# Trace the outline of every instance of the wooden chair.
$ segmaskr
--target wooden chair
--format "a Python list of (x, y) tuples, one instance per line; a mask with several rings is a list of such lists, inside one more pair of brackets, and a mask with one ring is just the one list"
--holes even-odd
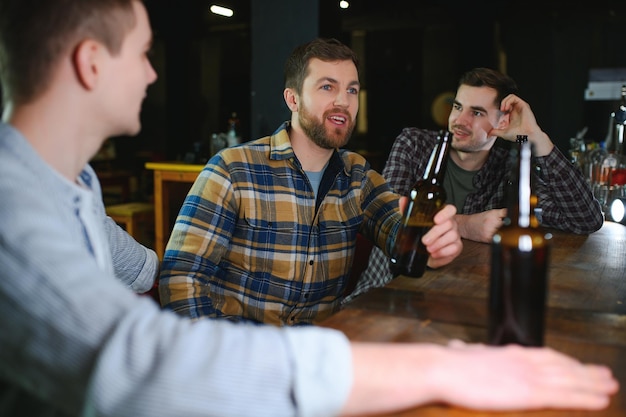
[(154, 247), (153, 237), (152, 244), (146, 244), (145, 234), (147, 230), (154, 231), (154, 204), (150, 203), (135, 202), (119, 204), (106, 206), (106, 214), (113, 219), (116, 223), (125, 228), (125, 230), (139, 242), (150, 247)]

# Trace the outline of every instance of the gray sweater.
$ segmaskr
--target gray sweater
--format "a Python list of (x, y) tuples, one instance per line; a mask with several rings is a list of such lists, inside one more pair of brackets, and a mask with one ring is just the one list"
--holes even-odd
[(339, 332), (314, 327), (292, 328), (241, 325), (215, 320), (190, 321), (160, 309), (150, 298), (133, 294), (150, 289), (158, 269), (158, 260), (155, 253), (137, 243), (105, 215), (99, 183), (92, 169), (87, 165), (76, 184), (68, 181), (43, 161), (20, 133), (7, 124), (0, 124), (0, 416), (151, 416), (330, 416), (336, 414), (347, 398), (351, 383), (352, 367), (348, 340)]

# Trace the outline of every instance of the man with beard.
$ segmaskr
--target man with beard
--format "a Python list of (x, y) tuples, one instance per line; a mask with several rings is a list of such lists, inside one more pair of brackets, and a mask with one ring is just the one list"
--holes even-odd
[[(356, 56), (351, 49), (335, 40), (317, 39), (295, 49), (286, 62), (284, 99), (292, 113), (291, 120), (283, 124), (273, 135), (222, 151), (210, 159), (192, 187), (179, 213), (163, 259), (159, 290), (162, 305), (184, 315), (196, 318), (206, 316), (279, 325), (309, 324), (322, 320), (337, 310), (348, 283), (359, 231), (387, 253), (391, 250), (401, 219), (399, 196), (392, 192), (380, 174), (374, 171), (362, 156), (339, 148), (347, 143), (354, 127), (358, 106), (359, 83)], [(423, 238), (431, 257), (428, 264), (432, 269), (447, 264), (460, 253), (462, 246), (454, 216), (456, 210), (450, 204), (437, 214), (434, 227)]]
[[(604, 220), (600, 205), (581, 172), (554, 145), (547, 134), (541, 130), (529, 105), (517, 96), (517, 84), (508, 76), (488, 68), (476, 68), (464, 74), (461, 78), (448, 120), (448, 128), (453, 135), (452, 147), (444, 183), (448, 201), (457, 208), (456, 220), (462, 238), (488, 243), (506, 216), (505, 192), (507, 185), (507, 163), (508, 147), (520, 136), (525, 136), (534, 145), (533, 154), (535, 178), (535, 191), (538, 198), (536, 214), (541, 225), (579, 234), (588, 234), (600, 229)], [(429, 154), (436, 144), (436, 132), (415, 128), (405, 128), (396, 139), (382, 174), (395, 191), (402, 194), (407, 192), (425, 170)], [(392, 279), (388, 257), (381, 251), (373, 248), (368, 265), (358, 281), (357, 287), (346, 302), (374, 286), (381, 286)]]

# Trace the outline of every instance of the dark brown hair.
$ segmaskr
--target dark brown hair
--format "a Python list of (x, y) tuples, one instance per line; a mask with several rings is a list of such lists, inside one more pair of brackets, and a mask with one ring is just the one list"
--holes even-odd
[(487, 68), (475, 68), (462, 75), (459, 82), (459, 86), (464, 85), (475, 87), (481, 87), (485, 86), (495, 89), (497, 93), (494, 105), (499, 107), (503, 99), (510, 94), (518, 94), (518, 89), (514, 80), (508, 76), (497, 71)]
[(61, 58), (72, 51), (81, 41), (90, 38), (100, 42), (113, 54), (119, 53), (124, 37), (134, 26), (136, 21), (133, 11), (133, 2), (142, 0), (0, 0), (0, 76), (5, 102), (10, 101), (16, 104), (29, 102), (47, 88), (52, 74)]
[(296, 47), (286, 62), (284, 71), (285, 83), (285, 88), (292, 88), (300, 95), (304, 80), (308, 74), (308, 64), (311, 59), (316, 58), (326, 62), (350, 60), (358, 67), (358, 58), (355, 52), (347, 46), (335, 39), (331, 39), (317, 38), (310, 42)]

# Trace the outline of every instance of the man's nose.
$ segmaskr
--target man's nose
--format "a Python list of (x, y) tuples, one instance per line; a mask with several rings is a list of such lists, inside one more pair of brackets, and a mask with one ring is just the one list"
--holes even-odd
[(340, 107), (348, 107), (349, 102), (348, 97), (348, 92), (344, 91), (340, 91), (335, 97), (334, 104), (335, 106)]
[(465, 125), (470, 124), (470, 111), (466, 110), (462, 110), (458, 112), (453, 116), (452, 120), (454, 124)]

